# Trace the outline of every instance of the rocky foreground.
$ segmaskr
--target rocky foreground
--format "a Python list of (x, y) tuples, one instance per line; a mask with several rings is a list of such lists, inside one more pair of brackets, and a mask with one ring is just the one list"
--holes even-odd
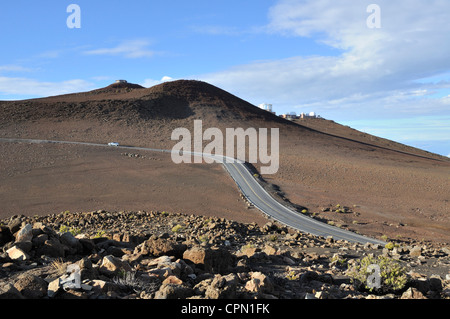
[[(187, 299), (358, 299), (450, 299), (450, 247), (422, 242), (390, 242), (387, 246), (354, 244), (329, 238), (318, 238), (289, 230), (271, 222), (261, 227), (255, 224), (243, 224), (224, 219), (160, 212), (115, 212), (97, 211), (85, 213), (64, 213), (34, 217), (16, 216), (0, 221), (0, 299), (44, 298), (49, 299), (168, 299), (172, 298)], [(389, 279), (381, 281), (381, 287), (371, 289), (356, 279), (361, 273), (361, 261), (366, 257), (376, 261), (377, 255), (385, 261), (393, 261), (398, 267)]]

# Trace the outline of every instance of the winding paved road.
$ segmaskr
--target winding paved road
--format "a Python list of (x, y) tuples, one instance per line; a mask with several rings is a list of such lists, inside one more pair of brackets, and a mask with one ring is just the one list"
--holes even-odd
[[(330, 236), (337, 240), (346, 240), (351, 242), (379, 244), (384, 246), (386, 242), (357, 234), (353, 232), (341, 229), (324, 223), (287, 208), (277, 201), (268, 193), (264, 189), (257, 181), (242, 161), (227, 157), (207, 154), (203, 154), (191, 152), (191, 155), (198, 156), (206, 156), (215, 159), (217, 163), (222, 163), (229, 174), (237, 184), (243, 194), (251, 203), (265, 214), (271, 218), (294, 229), (317, 236), (327, 237)], [(103, 144), (80, 142), (45, 140), (28, 139), (0, 138), (0, 142), (23, 143), (33, 143), (40, 144), (45, 143), (68, 144), (115, 148), (134, 150), (171, 153), (171, 150), (166, 150), (140, 147), (126, 146), (110, 146)]]

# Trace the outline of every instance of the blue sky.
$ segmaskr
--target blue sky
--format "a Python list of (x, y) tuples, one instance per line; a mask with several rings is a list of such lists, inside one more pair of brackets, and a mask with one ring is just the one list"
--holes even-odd
[[(257, 0), (241, 1), (227, 0), (109, 1), (75, 0), (31, 1), (18, 0), (1, 3), (0, 8), (1, 47), (0, 56), (0, 99), (5, 100), (30, 98), (84, 91), (106, 86), (119, 78), (148, 87), (172, 79), (195, 79), (207, 81), (255, 104), (271, 103), (277, 113), (314, 111), (324, 117), (366, 132), (444, 155), (450, 154), (450, 2), (441, 0)], [(66, 21), (70, 14), (66, 10), (70, 4), (77, 4), (81, 10), (81, 28), (68, 28)], [(380, 9), (381, 28), (369, 28), (366, 21), (371, 14), (366, 8), (374, 2)]]

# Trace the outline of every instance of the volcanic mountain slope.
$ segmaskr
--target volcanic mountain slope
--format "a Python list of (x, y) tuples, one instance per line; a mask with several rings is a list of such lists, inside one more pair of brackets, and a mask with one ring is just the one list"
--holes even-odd
[[(154, 132), (144, 140), (153, 142), (158, 141), (170, 140), (170, 132), (177, 127), (192, 127), (193, 119), (201, 119), (207, 126), (220, 128), (233, 127), (278, 127), (283, 129), (281, 133), (286, 140), (296, 136), (291, 135), (300, 133), (302, 137), (321, 140), (322, 144), (341, 143), (344, 139), (333, 139), (334, 136), (341, 137), (352, 142), (360, 142), (359, 149), (363, 144), (408, 153), (446, 161), (444, 157), (390, 141), (380, 139), (354, 130), (348, 129), (333, 122), (319, 119), (298, 120), (294, 123), (280, 118), (253, 105), (221, 89), (204, 82), (189, 80), (181, 80), (165, 83), (148, 88), (133, 83), (115, 83), (103, 88), (91, 91), (36, 99), (17, 101), (0, 101), (0, 129), (20, 124), (20, 128), (25, 128), (29, 123), (48, 122), (57, 127), (59, 122), (64, 122), (70, 126), (70, 122), (83, 121), (91, 121), (100, 126), (107, 123), (109, 128), (117, 126), (123, 129), (131, 128), (135, 131), (139, 129), (163, 129), (160, 133)], [(72, 129), (72, 136), (82, 133)], [(164, 130), (160, 125), (169, 126)], [(94, 128), (89, 128), (91, 134)]]
[(87, 92), (71, 94), (31, 100), (1, 102), (2, 125), (6, 125), (12, 122), (34, 121), (44, 119), (96, 119), (102, 121), (108, 121), (126, 123), (130, 125), (135, 125), (143, 122), (148, 123), (152, 121), (185, 119), (191, 117), (211, 121), (215, 116), (216, 122), (236, 120), (240, 122), (254, 119), (278, 122), (284, 122), (281, 119), (250, 104), (223, 90), (203, 82), (195, 81), (180, 80), (161, 84), (147, 89), (135, 84), (125, 83), (115, 83), (107, 87)]
[[(335, 143), (339, 143), (343, 139), (333, 139), (334, 136), (372, 146), (409, 153), (446, 161), (444, 157), (390, 141), (381, 139), (341, 126), (334, 122), (321, 119), (298, 120), (294, 123), (280, 118), (253, 105), (221, 89), (201, 81), (185, 80), (162, 83), (148, 89), (133, 83), (115, 83), (103, 88), (91, 91), (36, 99), (17, 101), (0, 101), (0, 128), (18, 124), (25, 126), (30, 122), (34, 123), (49, 120), (55, 123), (81, 120), (96, 121), (100, 125), (107, 122), (110, 127), (117, 125), (122, 128), (129, 127), (137, 128), (141, 127), (150, 128), (159, 127), (161, 123), (169, 125), (171, 129), (175, 127), (191, 127), (194, 119), (201, 119), (207, 126), (223, 128), (230, 127), (276, 127), (287, 129), (280, 134), (287, 132), (286, 138), (292, 138), (291, 133), (301, 133), (309, 138), (328, 139)], [(171, 136), (166, 134), (153, 134), (147, 138), (151, 138), (160, 135), (163, 140)]]
[[(178, 141), (171, 141), (171, 133), (175, 128), (184, 127), (192, 130), (194, 119), (203, 120), (203, 128), (216, 127), (224, 132), (225, 128), (280, 128), (280, 166), (277, 174), (265, 176), (266, 181), (279, 186), (283, 195), (292, 202), (308, 208), (322, 217), (372, 236), (415, 237), (449, 241), (450, 220), (448, 202), (448, 191), (450, 187), (450, 162), (447, 158), (386, 140), (377, 140), (362, 134), (351, 134), (337, 125), (331, 125), (327, 122), (290, 122), (263, 110), (217, 87), (198, 81), (178, 80), (147, 88), (128, 83), (113, 84), (105, 88), (92, 91), (38, 99), (0, 102), (0, 137), (54, 139), (104, 143), (115, 141), (127, 145), (169, 149)], [(321, 212), (321, 208), (336, 204), (352, 207), (354, 212), (347, 214), (328, 214)], [(172, 170), (182, 170), (182, 166), (175, 165)], [(98, 198), (93, 188), (91, 197)], [(120, 192), (116, 192), (119, 197), (114, 200), (120, 203)], [(262, 163), (254, 163), (258, 170)], [(218, 197), (226, 195), (217, 192)], [(214, 210), (213, 203), (208, 208)]]
[(294, 123), (304, 126), (323, 133), (339, 137), (386, 149), (394, 150), (408, 154), (416, 154), (416, 155), (428, 158), (432, 158), (445, 161), (448, 160), (446, 157), (416, 148), (390, 140), (359, 131), (348, 126), (337, 123), (335, 121), (322, 118), (302, 118), (294, 120)]
[[(274, 115), (258, 108), (227, 92), (204, 82), (181, 80), (162, 84), (147, 89), (130, 83), (116, 83), (104, 88), (86, 92), (29, 100), (0, 102), (0, 128), (7, 128), (6, 131), (14, 130), (16, 135), (25, 132), (32, 135), (44, 137), (77, 139), (92, 142), (104, 142), (111, 139), (139, 146), (147, 146), (165, 148), (171, 148), (174, 144), (170, 139), (171, 133), (175, 128), (182, 127), (192, 129), (194, 119), (202, 119), (205, 126), (222, 128), (231, 127), (262, 127), (262, 123), (274, 123), (285, 126), (294, 125)], [(43, 131), (38, 128), (44, 126)]]

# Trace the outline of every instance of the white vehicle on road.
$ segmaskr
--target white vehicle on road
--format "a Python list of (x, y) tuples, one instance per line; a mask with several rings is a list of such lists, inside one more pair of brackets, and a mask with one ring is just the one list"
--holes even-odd
[(119, 146), (119, 143), (115, 142), (110, 142), (109, 141), (108, 146)]

